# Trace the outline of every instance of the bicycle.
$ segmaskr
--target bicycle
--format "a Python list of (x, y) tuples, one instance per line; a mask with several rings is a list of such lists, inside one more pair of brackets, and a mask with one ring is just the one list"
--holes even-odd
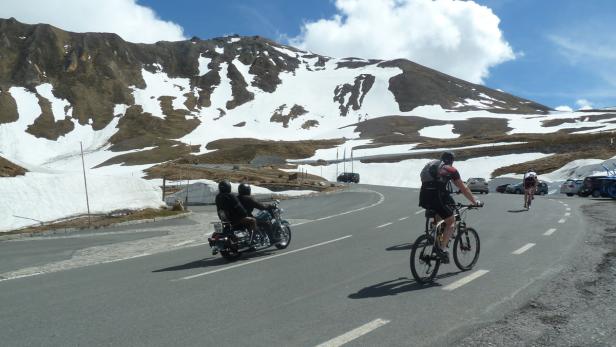
[[(414, 243), (411, 249), (410, 258), (410, 266), (413, 277), (417, 282), (422, 284), (432, 282), (436, 276), (441, 263), (441, 259), (434, 249), (437, 240), (441, 237), (445, 224), (443, 220), (435, 224), (434, 219), (436, 215), (435, 211), (427, 209), (425, 213), (426, 219), (424, 234), (419, 236)], [(473, 268), (478, 259), (480, 251), (480, 240), (477, 231), (473, 228), (467, 226), (466, 221), (466, 214), (469, 210), (478, 208), (484, 206), (468, 205), (459, 204), (449, 205), (454, 208), (455, 223), (454, 232), (449, 242), (454, 239), (453, 250), (453, 257), (455, 265), (462, 271), (467, 271)]]
[(524, 195), (525, 200), (524, 201), (524, 208), (528, 210), (530, 209), (531, 203), (534, 198), (535, 190), (537, 188), (533, 187), (531, 188), (525, 188)]

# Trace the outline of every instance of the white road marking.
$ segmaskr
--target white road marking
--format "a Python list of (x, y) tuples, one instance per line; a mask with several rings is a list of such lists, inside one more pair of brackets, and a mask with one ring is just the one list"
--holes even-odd
[(511, 253), (515, 255), (519, 255), (525, 252), (534, 246), (535, 246), (535, 243), (529, 243)]
[(407, 219), (410, 217), (406, 216), (408, 217), (403, 217), (398, 219), (398, 221), (402, 221)]
[(389, 320), (378, 318), (346, 333), (335, 338), (320, 344), (315, 347), (336, 347), (341, 346), (366, 334), (390, 322)]
[(548, 236), (552, 235), (557, 229), (556, 228), (552, 228), (548, 230), (542, 235)]
[(378, 230), (378, 228), (382, 228), (390, 225), (394, 223), (390, 222), (388, 223), (386, 223), (382, 225), (376, 227)]
[(568, 204), (567, 203), (563, 203), (564, 206), (567, 207), (568, 207)]
[(570, 216), (572, 214), (568, 212), (567, 212), (563, 215), (566, 217)]
[(572, 208), (568, 207), (567, 206), (566, 211), (571, 211), (571, 209)]
[(367, 206), (361, 208), (355, 209), (332, 215), (323, 217), (316, 219), (298, 223), (290, 226), (297, 226), (307, 224), (312, 222), (325, 220), (360, 211), (380, 205), (385, 199), (384, 195), (378, 192), (369, 190), (371, 191), (368, 191), (376, 194), (380, 196), (379, 200), (377, 202)]
[(426, 209), (421, 209), (423, 210), (420, 210), (416, 212), (415, 211), (415, 215), (418, 215), (426, 211), (424, 210)]
[(454, 290), (480, 277), (484, 275), (490, 271), (488, 270), (477, 270), (469, 275), (462, 278), (444, 287), (443, 286), (443, 290), (450, 291)]
[(172, 246), (174, 247), (178, 247), (189, 244), (194, 242), (196, 240), (186, 240), (188, 241), (181, 242), (174, 245)]
[(263, 261), (294, 253), (306, 250), (338, 241), (348, 238), (352, 237), (352, 235), (348, 235), (343, 237), (323, 242), (309, 246), (274, 255), (256, 259), (249, 261), (225, 267), (210, 271), (180, 278), (172, 281), (185, 280), (191, 279), (215, 273), (252, 264)]
[(559, 220), (558, 223), (562, 224), (566, 222), (566, 220), (567, 219), (563, 218)]

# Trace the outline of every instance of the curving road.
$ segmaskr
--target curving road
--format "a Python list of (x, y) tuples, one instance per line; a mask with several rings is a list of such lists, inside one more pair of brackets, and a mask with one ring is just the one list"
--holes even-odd
[[(467, 222), (478, 230), (481, 238), (481, 255), (475, 269), (460, 273), (453, 264), (441, 267), (435, 286), (421, 286), (415, 283), (409, 271), (409, 251), (411, 242), (422, 232), (424, 216), (417, 204), (418, 191), (413, 189), (353, 185), (348, 191), (308, 198), (284, 201), (285, 215), (293, 224), (293, 241), (288, 249), (253, 253), (231, 264), (211, 255), (197, 220), (211, 212), (206, 207), (191, 220), (177, 220), (102, 233), (0, 243), (0, 292), (2, 344), (10, 346), (70, 346), (83, 345), (158, 346), (180, 345), (209, 346), (364, 346), (434, 346), (452, 344), (483, 323), (497, 319), (520, 305), (535, 293), (570, 260), (587, 229), (577, 199), (536, 197), (532, 211), (521, 211), (521, 196), (491, 194), (481, 197), (486, 203), (484, 210), (470, 211)], [(182, 230), (195, 230), (201, 238), (182, 242)], [(126, 248), (126, 244), (142, 248), (114, 257), (107, 255)], [(158, 252), (144, 252), (144, 245), (161, 249), (158, 239), (171, 246)]]

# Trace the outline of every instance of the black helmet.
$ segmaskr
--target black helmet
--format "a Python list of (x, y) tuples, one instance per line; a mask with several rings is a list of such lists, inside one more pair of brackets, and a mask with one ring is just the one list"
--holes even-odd
[(250, 185), (245, 183), (241, 183), (238, 188), (238, 191), (239, 195), (251, 195), (251, 189)]
[(454, 161), (454, 156), (453, 152), (447, 151), (445, 152), (443, 152), (441, 156), (441, 161), (442, 161), (447, 165), (452, 165)]
[(220, 193), (231, 193), (231, 184), (226, 180), (224, 180), (219, 182), (218, 187)]

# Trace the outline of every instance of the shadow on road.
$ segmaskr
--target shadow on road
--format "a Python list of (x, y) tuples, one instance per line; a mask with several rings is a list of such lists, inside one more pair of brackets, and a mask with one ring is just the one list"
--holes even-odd
[(229, 261), (219, 256), (207, 258), (183, 264), (156, 270), (153, 270), (154, 273), (161, 272), (174, 271), (178, 271), (199, 268), (204, 268), (211, 267), (228, 265), (240, 263), (243, 261), (247, 261), (262, 257), (271, 255), (275, 253), (274, 251), (260, 251), (252, 253), (242, 253), (242, 256), (238, 260), (234, 261)]
[(506, 212), (513, 213), (527, 212), (528, 210), (524, 208), (523, 209), (515, 210), (509, 210)]
[(426, 284), (417, 283), (414, 279), (403, 277), (393, 280), (379, 283), (368, 287), (363, 288), (356, 293), (350, 294), (348, 297), (352, 299), (362, 299), (396, 295), (401, 293), (441, 286), (437, 281), (446, 278), (454, 276), (460, 273), (462, 271), (456, 271), (437, 275), (434, 282)]
[(412, 247), (413, 243), (404, 243), (402, 244), (396, 245), (386, 248), (387, 251), (393, 251), (406, 250), (410, 250)]

